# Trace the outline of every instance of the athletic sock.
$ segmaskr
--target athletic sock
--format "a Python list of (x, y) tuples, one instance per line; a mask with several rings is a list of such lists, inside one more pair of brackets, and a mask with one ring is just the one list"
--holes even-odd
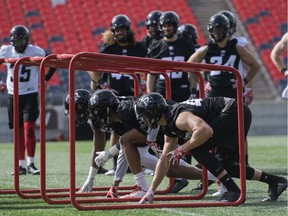
[(134, 177), (136, 181), (137, 186), (138, 186), (144, 191), (148, 191), (148, 186), (144, 176), (144, 173), (142, 172), (135, 174)]
[(271, 184), (276, 183), (279, 179), (279, 177), (277, 176), (272, 175), (264, 172), (262, 172), (260, 179), (261, 182), (264, 182), (270, 185)]
[(220, 180), (227, 189), (228, 191), (232, 191), (235, 192), (240, 193), (240, 189), (239, 188), (232, 178), (227, 174), (223, 176)]

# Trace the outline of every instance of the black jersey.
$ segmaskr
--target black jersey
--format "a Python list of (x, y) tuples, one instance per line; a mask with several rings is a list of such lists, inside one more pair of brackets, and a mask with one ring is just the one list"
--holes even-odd
[[(179, 61), (183, 62), (188, 60), (189, 58), (195, 51), (194, 45), (189, 41), (179, 36), (176, 41), (172, 42), (166, 42), (163, 38), (162, 40), (154, 41), (149, 48), (148, 53), (148, 57), (158, 59), (175, 61)], [(188, 76), (187, 72), (170, 72), (169, 74), (171, 81), (172, 100), (179, 102), (188, 99), (190, 94), (190, 90)], [(161, 94), (165, 97), (165, 80), (162, 75), (156, 74), (156, 80), (155, 91)]]
[(141, 41), (141, 44), (148, 50), (149, 48), (154, 42), (155, 41), (162, 39), (162, 37), (155, 38), (148, 35), (147, 35), (143, 37)]
[(235, 100), (233, 99), (229, 99), (230, 101), (231, 102), (227, 103), (227, 98), (225, 102), (224, 97), (210, 97), (212, 98), (196, 99), (188, 100), (168, 107), (166, 112), (165, 113), (165, 117), (167, 124), (163, 129), (164, 129), (164, 133), (168, 136), (176, 137), (177, 136), (184, 138), (187, 134), (186, 135), (187, 131), (182, 131), (178, 129), (175, 125), (175, 122), (178, 116), (181, 112), (188, 111), (199, 117), (204, 120), (208, 124), (214, 119), (223, 111), (226, 106), (230, 106)]
[[(103, 79), (108, 82), (111, 88), (112, 88), (118, 92), (118, 95), (130, 96), (134, 95), (134, 81), (132, 76), (127, 74), (109, 73), (105, 73)], [(100, 52), (102, 53), (120, 55), (130, 56), (141, 57), (146, 57), (147, 51), (145, 47), (140, 43), (138, 42), (134, 45), (123, 46), (119, 46), (116, 42), (116, 44), (103, 46), (103, 50)]]
[[(163, 127), (163, 131), (167, 136), (174, 137), (189, 138), (190, 134), (186, 131), (179, 130), (175, 125), (175, 122), (180, 113), (187, 111), (192, 113), (202, 119), (211, 127), (213, 131), (213, 135), (207, 142), (209, 148), (220, 146), (228, 148), (234, 151), (238, 149), (238, 121), (237, 102), (234, 98), (218, 97), (207, 97), (209, 98), (188, 100), (183, 102), (176, 105), (169, 106), (165, 112), (165, 119), (168, 124)], [(251, 112), (249, 108), (244, 104), (244, 134), (246, 138), (251, 124)]]
[[(227, 45), (226, 46), (222, 48), (218, 47), (218, 45), (214, 43), (209, 43), (208, 46), (208, 50), (205, 57), (205, 62), (211, 64), (223, 65), (228, 66), (234, 67), (236, 69), (240, 68), (239, 67), (240, 57), (236, 49), (237, 39), (232, 39), (234, 40), (227, 41)], [(208, 77), (211, 87), (229, 86), (233, 85), (236, 81), (235, 75), (231, 72), (217, 71), (211, 71)]]
[(122, 135), (133, 128), (135, 129), (144, 135), (147, 135), (147, 128), (142, 128), (139, 122), (136, 117), (136, 115), (134, 111), (134, 105), (137, 100), (140, 97), (135, 97), (132, 96), (128, 97), (118, 97), (120, 101), (120, 103), (117, 108), (116, 111), (120, 120), (120, 122), (114, 123), (112, 123), (111, 127), (115, 133), (121, 136)]

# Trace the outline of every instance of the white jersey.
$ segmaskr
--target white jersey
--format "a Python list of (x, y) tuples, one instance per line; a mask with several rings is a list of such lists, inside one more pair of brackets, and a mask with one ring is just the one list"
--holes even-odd
[[(19, 95), (23, 95), (38, 92), (39, 82), (39, 67), (37, 66), (20, 65), (19, 70)], [(17, 53), (13, 45), (5, 45), (1, 46), (0, 53), (0, 58), (19, 58), (31, 56), (34, 57), (36, 56), (45, 57), (45, 51), (41, 48), (40, 47), (29, 44), (25, 50), (24, 53)], [(8, 92), (8, 94), (12, 94), (13, 96), (13, 88), (14, 90), (13, 83), (13, 71), (14, 64), (9, 63), (5, 63), (7, 70), (7, 77), (6, 81)]]
[[(248, 46), (248, 41), (245, 37), (241, 36), (237, 36), (233, 35), (231, 39), (236, 39), (237, 41), (237, 45), (243, 46), (244, 47)], [(246, 77), (247, 75), (247, 71), (241, 59), (239, 62), (238, 70), (240, 73), (242, 78)]]
[(248, 45), (248, 41), (245, 37), (241, 36), (237, 36), (233, 35), (231, 39), (235, 39), (234, 38), (237, 40), (237, 44), (241, 46), (247, 46)]

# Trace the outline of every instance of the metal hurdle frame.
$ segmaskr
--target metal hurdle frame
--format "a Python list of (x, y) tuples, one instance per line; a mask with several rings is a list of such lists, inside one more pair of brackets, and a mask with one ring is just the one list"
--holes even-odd
[[(175, 71), (186, 71), (190, 72), (194, 70), (198, 71), (215, 69), (229, 71), (235, 74), (237, 81), (237, 88), (242, 90), (242, 84), (241, 77), (238, 71), (232, 67), (194, 63), (180, 62), (175, 62), (152, 59), (146, 59), (134, 57), (107, 55), (108, 54), (86, 53), (79, 53), (73, 57), (69, 63), (69, 94), (74, 96), (74, 70), (76, 69), (75, 64), (80, 62), (79, 67), (83, 67), (82, 63), (92, 63), (89, 67), (101, 66), (109, 70), (113, 69), (117, 64), (117, 72), (136, 71), (159, 73)], [(157, 204), (133, 205), (125, 205), (113, 206), (109, 205), (91, 206), (82, 206), (78, 204), (83, 202), (76, 200), (75, 182), (70, 177), (70, 198), (72, 203), (77, 209), (84, 210), (96, 210), (136, 208), (148, 208), (171, 207), (181, 207), (228, 206), (241, 204), (245, 199), (246, 188), (245, 181), (245, 173), (244, 164), (245, 160), (244, 155), (244, 146), (240, 144), (239, 146), (240, 166), (240, 174), (241, 194), (239, 199), (232, 203), (212, 202), (183, 203), (173, 204), (169, 203)], [(70, 154), (70, 176), (71, 177), (73, 173), (75, 178), (75, 123), (73, 120), (73, 114), (70, 118), (70, 123), (69, 127), (71, 135), (70, 140), (70, 147), (72, 147)], [(242, 91), (237, 91), (237, 99), (240, 106), (238, 106), (238, 128), (239, 137), (238, 142), (242, 144), (244, 140), (243, 129), (243, 107), (241, 106), (242, 102)], [(195, 197), (191, 198), (192, 196), (166, 196), (157, 197), (156, 195), (155, 200), (180, 200), (195, 199)], [(18, 157), (19, 130), (15, 129), (14, 134), (15, 146), (14, 153)], [(14, 106), (15, 108), (19, 104), (18, 97), (18, 83), (14, 81), (14, 85), (17, 83), (14, 87), (16, 94), (14, 97)], [(17, 175), (19, 162), (14, 157), (15, 179), (15, 184), (17, 184), (17, 176), (19, 185), (19, 175)], [(14, 123), (15, 128), (19, 127), (19, 116), (14, 108)], [(23, 198), (37, 198), (35, 197), (23, 195), (21, 190), (15, 187), (15, 190), (18, 195)], [(73, 113), (74, 103), (74, 97), (70, 97), (70, 114)], [(20, 61), (14, 65), (14, 80), (19, 79), (15, 65), (19, 67)], [(205, 181), (205, 170), (203, 170), (204, 186), (204, 191), (207, 190), (207, 177)], [(107, 202), (119, 202), (119, 199), (103, 199)], [(201, 87), (203, 80), (199, 79), (199, 73), (196, 73)], [(96, 64), (96, 59), (101, 59), (102, 64)], [(137, 199), (120, 199), (124, 201), (133, 201)], [(62, 55), (56, 55), (61, 59), (66, 58)], [(25, 64), (24, 61), (29, 59), (22, 59), (21, 64)], [(201, 89), (200, 94), (203, 98), (203, 93)], [(102, 67), (98, 71), (105, 71)], [(74, 168), (72, 162), (74, 158)], [(111, 68), (106, 64), (109, 63)], [(10, 62), (9, 58), (6, 62)], [(131, 64), (135, 66), (131, 68)], [(73, 148), (73, 141), (74, 143), (74, 151)]]
[[(56, 58), (56, 62), (54, 61), (50, 62), (47, 61), (57, 57), (57, 55), (51, 55), (46, 57), (34, 57), (12, 58), (0, 59), (3, 64), (4, 62), (11, 63), (15, 63), (14, 68), (14, 78), (18, 80), (18, 71), (20, 65), (27, 65), (40, 66), (39, 70), (40, 72), (40, 80), (42, 80), (42, 86), (39, 93), (40, 103), (41, 104), (40, 109), (41, 126), (45, 126), (40, 128), (40, 166), (41, 170), (40, 177), (40, 189), (20, 189), (19, 168), (19, 113), (18, 109), (19, 99), (19, 86), (18, 82), (14, 82), (14, 88), (15, 90), (13, 102), (15, 103), (13, 112), (15, 117), (14, 118), (14, 128), (18, 128), (14, 132), (13, 136), (15, 141), (14, 144), (14, 189), (0, 190), (0, 194), (16, 194), (20, 197), (25, 199), (32, 198), (34, 199), (39, 198), (43, 198), (47, 203), (54, 204), (69, 204), (71, 199), (53, 200), (49, 198), (58, 198), (69, 197), (69, 188), (46, 188), (46, 164), (45, 121), (45, 65), (47, 62), (50, 64), (46, 67), (60, 67), (68, 69), (69, 61), (63, 61), (63, 59), (60, 60)], [(81, 196), (91, 196), (96, 195), (105, 196), (106, 192), (100, 192), (96, 193), (85, 193), (81, 194)], [(121, 186), (119, 190), (127, 190), (136, 189), (136, 184), (131, 186)], [(110, 187), (97, 187), (92, 190), (109, 190)], [(47, 194), (47, 192), (68, 192), (65, 194)], [(134, 84), (139, 86), (139, 81), (137, 80)], [(137, 90), (134, 94), (140, 94)]]
[[(169, 61), (154, 59), (113, 55), (85, 52), (74, 55), (69, 64), (69, 95), (74, 95), (75, 87), (74, 73), (78, 65), (84, 64), (89, 67), (89, 64), (94, 70), (104, 71), (108, 69), (110, 71), (114, 69), (114, 72), (122, 73), (135, 71), (147, 73), (151, 72), (156, 73), (164, 73), (176, 71), (181, 71), (196, 72), (201, 87), (200, 96), (203, 97), (203, 92), (204, 82), (199, 72), (199, 71), (210, 70), (223, 70), (231, 72), (235, 74), (237, 82), (237, 89), (242, 89), (242, 80), (240, 74), (235, 68), (224, 66), (195, 63)], [(240, 163), (240, 188), (241, 190), (239, 199), (235, 202), (225, 203), (219, 201), (213, 202), (179, 203), (143, 204), (145, 205), (136, 204), (106, 205), (83, 206), (81, 200), (77, 200), (77, 198), (75, 187), (75, 117), (73, 114), (75, 111), (75, 104), (74, 97), (69, 96), (69, 128), (70, 134), (69, 138), (70, 146), (70, 199), (74, 207), (80, 210), (103, 210), (120, 209), (143, 208), (161, 208), (165, 207), (169, 208), (182, 207), (204, 207), (227, 206), (233, 206), (238, 205), (244, 202), (246, 193), (246, 180), (244, 150), (244, 128), (242, 95), (242, 91), (237, 90), (237, 101), (239, 105), (237, 110), (238, 124), (238, 132), (239, 136), (238, 140)], [(179, 200), (191, 200), (203, 198), (207, 191), (207, 173), (205, 169), (203, 169), (204, 190), (197, 196), (156, 196), (155, 201), (160, 200), (164, 201)], [(109, 199), (103, 199), (91, 200), (91, 203), (100, 202), (115, 202), (138, 201), (140, 200), (136, 198), (122, 199), (117, 198)]]
[[(14, 144), (14, 189), (0, 190), (0, 194), (16, 194), (20, 197), (26, 199), (31, 198), (35, 199), (38, 198), (42, 198), (49, 204), (70, 204), (70, 199), (53, 200), (50, 198), (60, 198), (69, 197), (70, 193), (58, 193), (61, 192), (69, 192), (69, 188), (46, 188), (46, 149), (45, 116), (46, 112), (45, 95), (45, 67), (49, 67), (68, 68), (69, 62), (73, 55), (61, 54), (63, 55), (53, 55), (53, 54), (46, 57), (32, 57), (14, 58), (0, 59), (1, 62), (14, 63), (14, 80), (18, 79), (19, 65), (27, 65), (40, 66), (39, 70), (40, 76), (40, 89), (39, 93), (40, 109), (40, 166), (41, 170), (40, 177), (40, 189), (20, 189), (19, 168), (19, 122), (19, 112), (18, 108), (19, 100), (19, 86), (18, 82), (14, 82), (14, 89), (15, 89), (13, 102), (15, 103), (13, 112), (14, 114), (14, 128), (16, 128), (13, 136), (15, 141)], [(106, 192), (93, 192), (91, 193), (82, 193), (77, 195), (83, 197), (99, 195), (100, 196), (106, 196)], [(139, 95), (139, 81), (137, 75), (132, 73), (130, 74), (134, 77), (135, 95)], [(118, 190), (131, 190), (136, 188), (136, 184), (131, 186), (120, 186)], [(168, 193), (173, 186), (173, 182), (171, 180), (167, 190), (158, 191), (159, 194)], [(92, 191), (108, 191), (110, 187), (94, 187)], [(82, 65), (79, 69), (89, 69)], [(128, 193), (126, 192), (119, 192), (120, 195)], [(54, 192), (54, 194), (47, 194), (47, 192)], [(168, 75), (165, 79), (169, 79)], [(80, 201), (85, 202), (85, 199)]]

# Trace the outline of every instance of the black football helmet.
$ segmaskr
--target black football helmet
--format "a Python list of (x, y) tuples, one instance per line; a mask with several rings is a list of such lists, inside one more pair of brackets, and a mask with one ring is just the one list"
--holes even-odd
[(186, 39), (194, 42), (194, 44), (198, 43), (195, 41), (199, 38), (198, 34), (197, 29), (194, 25), (190, 24), (183, 24), (179, 26), (177, 32), (178, 36), (180, 36)]
[(223, 10), (218, 13), (220, 13), (227, 17), (229, 19), (230, 27), (228, 34), (229, 32), (229, 35), (233, 35), (236, 31), (236, 28), (237, 24), (235, 15), (231, 12), (227, 10)]
[(210, 37), (216, 42), (221, 42), (227, 37), (229, 29), (230, 29), (229, 19), (225, 16), (222, 14), (218, 13), (211, 16), (207, 28), (210, 34)]
[(110, 110), (116, 110), (120, 102), (116, 95), (111, 91), (110, 90), (102, 89), (103, 90), (98, 90), (92, 94), (88, 104), (88, 109), (90, 114), (90, 118), (104, 131), (106, 132), (111, 131), (110, 125), (111, 127), (110, 116)]
[(154, 38), (160, 38), (160, 33), (158, 27), (159, 21), (162, 14), (162, 11), (157, 10), (153, 10), (155, 11), (152, 11), (148, 14), (145, 22), (147, 30), (150, 36)]
[[(161, 33), (164, 37), (171, 38), (177, 33), (177, 31), (179, 23), (179, 18), (178, 14), (173, 11), (165, 11), (167, 12), (163, 12), (160, 18), (159, 23), (159, 29)], [(163, 32), (163, 30), (162, 28), (164, 24), (173, 24), (174, 28), (173, 32), (171, 34), (170, 32), (168, 33)]]
[(158, 124), (159, 121), (163, 113), (168, 105), (166, 101), (161, 94), (154, 92), (152, 92), (145, 95), (141, 96), (135, 104), (134, 107), (135, 112), (137, 119), (143, 122), (144, 123), (143, 127), (148, 126), (153, 129), (157, 128)]
[[(88, 104), (90, 96), (91, 98), (91, 94), (88, 90), (82, 89), (76, 89), (75, 92), (74, 96), (75, 98), (75, 117), (76, 125), (78, 125), (80, 123), (85, 123), (88, 121), (89, 117)], [(69, 94), (68, 94), (65, 100), (64, 107), (65, 111), (65, 115), (69, 116)]]
[(15, 47), (15, 50), (19, 53), (23, 53), (27, 47), (29, 42), (29, 38), (30, 36), (28, 28), (22, 25), (17, 25), (13, 27), (10, 32), (10, 40), (11, 44)]
[[(130, 26), (131, 22), (128, 16), (127, 16), (123, 14), (120, 14), (113, 17), (111, 22), (110, 29), (114, 35), (115, 39), (116, 40), (121, 43), (121, 42), (125, 42), (128, 41), (129, 37), (131, 37), (132, 33)], [(115, 31), (117, 29), (118, 29), (121, 28), (126, 29), (127, 33), (128, 34), (124, 37), (122, 37), (116, 34)]]

